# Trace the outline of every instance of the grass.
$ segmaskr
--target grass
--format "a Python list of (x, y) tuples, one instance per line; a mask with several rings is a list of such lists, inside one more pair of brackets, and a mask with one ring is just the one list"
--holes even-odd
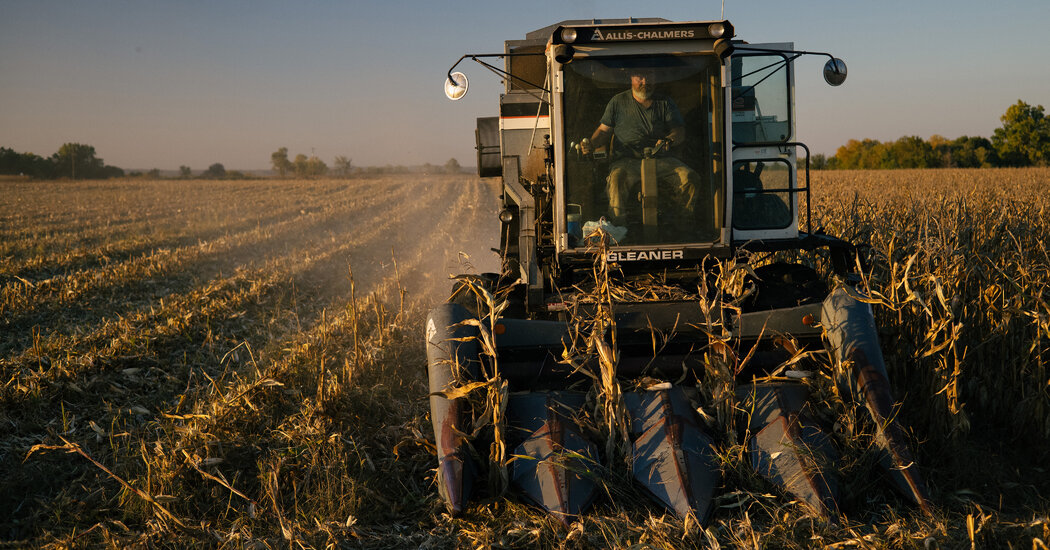
[[(903, 403), (901, 418), (920, 442), (916, 453), (936, 505), (931, 518), (904, 504), (874, 473), (865, 414), (840, 405), (828, 414), (842, 449), (846, 516), (837, 524), (822, 523), (748, 472), (740, 446), (723, 440), (724, 481), (713, 520), (705, 527), (687, 524), (649, 504), (631, 484), (611, 482), (617, 500), (601, 499), (592, 512), (568, 528), (510, 497), (478, 501), (460, 518), (446, 516), (433, 483), (434, 453), (428, 409), (422, 322), (430, 306), (446, 297), (452, 272), (493, 270), (487, 248), (497, 242), (496, 191), (488, 181), (450, 176), (339, 181), (174, 182), (170, 181), (57, 182), (4, 181), (0, 200), (0, 487), (0, 539), (11, 546), (314, 547), (561, 547), (966, 548), (1042, 548), (1050, 543), (1050, 381), (1045, 364), (1050, 356), (1050, 261), (1042, 238), (1050, 232), (1049, 169), (852, 172), (814, 173), (814, 226), (871, 246), (868, 284), (881, 303), (875, 306), (891, 381)], [(831, 403), (834, 387), (817, 388)]]

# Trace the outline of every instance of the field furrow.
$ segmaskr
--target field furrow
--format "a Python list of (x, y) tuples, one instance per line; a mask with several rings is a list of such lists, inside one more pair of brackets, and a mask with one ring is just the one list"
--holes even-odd
[[(336, 201), (329, 197), (323, 202), (304, 202), (303, 198), (276, 205), (257, 204), (248, 208), (237, 202), (222, 207), (213, 202), (201, 204), (201, 213), (188, 215), (167, 211), (167, 206), (155, 214), (163, 223), (148, 224), (130, 223), (122, 216), (114, 223), (95, 228), (77, 227), (69, 233), (60, 235), (13, 235), (0, 241), (0, 273), (12, 278), (16, 276), (31, 282), (73, 272), (82, 267), (94, 267), (135, 257), (154, 249), (175, 248), (212, 240), (228, 235), (289, 222), (296, 222), (297, 218), (321, 213), (340, 214), (369, 206), (369, 201), (377, 197), (391, 199), (405, 192), (404, 185), (391, 185), (386, 187), (368, 186)], [(212, 201), (221, 201), (222, 197), (213, 197)], [(350, 207), (348, 200), (356, 204)]]
[(0, 347), (0, 352), (7, 353), (7, 346), (26, 346), (30, 328), (46, 323), (57, 329), (67, 325), (82, 328), (84, 323), (144, 306), (190, 288), (222, 272), (244, 265), (264, 261), (276, 254), (282, 254), (306, 244), (322, 248), (376, 224), (367, 215), (402, 203), (408, 190), (402, 192), (374, 197), (361, 201), (360, 211), (315, 213), (267, 226), (262, 226), (175, 249), (153, 250), (150, 254), (94, 270), (85, 270), (32, 285), (16, 281), (0, 289), (0, 312), (5, 316), (0, 324), (14, 336)]

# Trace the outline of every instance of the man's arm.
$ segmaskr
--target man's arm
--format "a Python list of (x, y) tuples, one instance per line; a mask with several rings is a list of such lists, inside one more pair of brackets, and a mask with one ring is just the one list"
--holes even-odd
[(672, 127), (667, 137), (671, 140), (669, 147), (678, 147), (685, 143), (686, 139), (686, 134), (684, 126), (676, 126)]
[(590, 154), (596, 148), (606, 146), (610, 141), (613, 130), (612, 128), (604, 124), (600, 124), (593, 133), (588, 144), (581, 144), (581, 151), (585, 154)]

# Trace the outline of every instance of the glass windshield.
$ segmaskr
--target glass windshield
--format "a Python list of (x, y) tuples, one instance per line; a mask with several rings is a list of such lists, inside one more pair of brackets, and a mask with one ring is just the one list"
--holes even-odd
[(790, 140), (790, 110), (788, 62), (783, 55), (767, 55), (735, 56), (731, 60), (732, 76), (732, 136), (734, 144), (785, 142)]
[(567, 226), (570, 247), (584, 246), (583, 239), (605, 218), (606, 228), (619, 246), (711, 242), (720, 238), (723, 188), (722, 148), (723, 134), (720, 117), (711, 115), (722, 111), (720, 65), (715, 55), (662, 55), (639, 57), (597, 57), (578, 59), (564, 68), (563, 108), (568, 158), (565, 164)]

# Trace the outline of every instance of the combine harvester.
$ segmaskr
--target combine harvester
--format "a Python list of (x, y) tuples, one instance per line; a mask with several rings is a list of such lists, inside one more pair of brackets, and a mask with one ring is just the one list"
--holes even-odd
[[(873, 416), (882, 464), (899, 490), (929, 514), (928, 495), (898, 422), (872, 313), (860, 290), (855, 246), (811, 228), (808, 148), (800, 187), (795, 126), (793, 61), (804, 54), (828, 57), (823, 78), (834, 87), (846, 80), (845, 63), (829, 54), (797, 51), (789, 43), (750, 44), (736, 39), (731, 22), (671, 22), (660, 19), (565, 21), (506, 42), (503, 54), (465, 54), (448, 72), (444, 91), (455, 100), (467, 91), (467, 78), (453, 69), (468, 57), (500, 75), (505, 84), (497, 116), (476, 121), (479, 175), (502, 178), (500, 250), (505, 273), (460, 278), (449, 301), (431, 311), (426, 326), (431, 411), (438, 458), (437, 484), (450, 512), (463, 512), (483, 473), (505, 472), (511, 488), (566, 523), (582, 512), (600, 495), (602, 453), (616, 452), (616, 444), (594, 440), (601, 410), (634, 479), (659, 503), (680, 516), (708, 520), (721, 473), (715, 445), (735, 443), (710, 433), (696, 411), (712, 356), (728, 365), (741, 435), (753, 469), (821, 517), (833, 518), (840, 513), (835, 447), (814, 414), (804, 350), (824, 349), (849, 380), (852, 394)], [(600, 299), (605, 272), (613, 285), (640, 286), (659, 280), (660, 291), (645, 297)], [(738, 296), (727, 295), (718, 283), (730, 265), (747, 273)], [(473, 396), (488, 391), (487, 404)], [(484, 59), (503, 58), (502, 68)]]

